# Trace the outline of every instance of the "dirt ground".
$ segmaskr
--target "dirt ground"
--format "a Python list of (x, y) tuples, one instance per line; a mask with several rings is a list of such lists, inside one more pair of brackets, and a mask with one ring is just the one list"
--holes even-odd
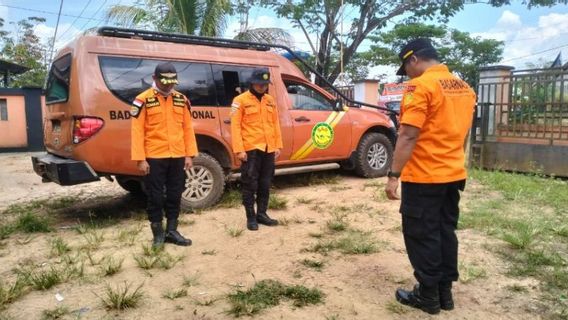
[[(414, 282), (400, 229), (399, 203), (386, 201), (383, 195), (384, 178), (367, 180), (341, 174), (338, 184), (325, 184), (302, 187), (283, 187), (273, 190), (279, 197), (287, 200), (287, 209), (270, 212), (273, 217), (282, 220), (288, 225), (271, 228), (262, 226), (258, 232), (244, 231), (239, 237), (233, 237), (228, 230), (236, 230), (245, 226), (244, 211), (240, 208), (217, 209), (182, 216), (181, 232), (193, 239), (193, 246), (185, 248), (168, 245), (166, 251), (175, 256), (182, 256), (181, 261), (169, 270), (156, 269), (144, 270), (138, 267), (133, 256), (142, 252), (141, 245), (151, 242), (151, 234), (143, 214), (143, 205), (133, 199), (115, 183), (107, 181), (68, 187), (42, 183), (32, 170), (30, 154), (0, 154), (0, 211), (12, 204), (65, 196), (74, 196), (82, 199), (70, 205), (65, 218), (59, 217), (56, 232), (29, 235), (18, 233), (1, 242), (0, 249), (0, 277), (5, 281), (14, 281), (13, 269), (21, 264), (48, 265), (59, 261), (50, 254), (50, 240), (60, 236), (76, 252), (86, 245), (86, 238), (70, 228), (78, 223), (72, 215), (76, 207), (78, 216), (101, 208), (115, 212), (127, 208), (138, 214), (116, 219), (116, 224), (98, 230), (105, 238), (92, 253), (97, 260), (108, 255), (124, 260), (121, 270), (113, 276), (101, 276), (96, 266), (86, 265), (86, 278), (67, 282), (44, 291), (33, 291), (19, 299), (0, 312), (10, 319), (41, 319), (42, 311), (64, 305), (76, 313), (66, 318), (98, 319), (233, 319), (227, 311), (231, 307), (225, 296), (237, 288), (247, 289), (262, 279), (274, 279), (286, 284), (299, 284), (320, 289), (325, 295), (324, 303), (297, 308), (285, 300), (275, 307), (263, 310), (253, 318), (265, 319), (538, 319), (538, 283), (533, 280), (506, 277), (506, 264), (489, 249), (499, 241), (472, 230), (459, 231), (460, 249), (459, 257), (465, 270), (471, 266), (483, 268), (486, 276), (467, 279), (467, 274), (462, 273), (463, 280), (455, 284), (456, 310), (433, 316), (396, 304), (393, 293), (398, 286), (410, 287)], [(303, 250), (318, 242), (317, 236), (331, 239), (339, 236), (326, 232), (326, 225), (339, 206), (348, 207), (346, 219), (350, 228), (371, 232), (379, 248), (378, 252), (364, 255), (352, 255), (334, 251), (326, 255)], [(104, 295), (105, 285), (122, 284), (125, 280), (136, 286), (143, 283), (144, 299), (139, 307), (123, 311), (107, 311), (102, 305), (99, 297)], [(188, 288), (188, 296), (171, 300), (161, 297), (166, 290), (182, 288), (184, 277), (198, 277), (198, 283)], [(463, 206), (484, 195), (480, 186), (472, 182), (464, 194)], [(141, 228), (132, 246), (118, 241), (120, 231)], [(323, 268), (319, 271), (305, 266), (300, 262), (304, 259), (324, 261)], [(515, 293), (506, 288), (517, 285), (529, 288), (527, 292)], [(104, 203), (88, 201), (96, 197), (106, 197)], [(62, 303), (55, 300), (56, 293), (64, 297)]]

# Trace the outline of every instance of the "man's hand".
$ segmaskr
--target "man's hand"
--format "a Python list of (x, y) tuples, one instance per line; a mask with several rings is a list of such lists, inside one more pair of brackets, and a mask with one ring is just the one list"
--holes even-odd
[(281, 150), (280, 149), (276, 149), (275, 152), (275, 159), (278, 159), (281, 154)]
[(393, 178), (388, 178), (388, 181), (385, 190), (386, 195), (389, 200), (400, 200), (400, 198), (397, 193), (398, 185), (399, 187), (399, 182), (398, 178), (397, 178), (391, 177)]
[(150, 172), (150, 167), (147, 161), (145, 160), (141, 160), (143, 161), (138, 161), (137, 165), (138, 169), (146, 175), (148, 175)]
[(237, 157), (240, 161), (245, 162), (247, 161), (247, 153), (245, 152), (241, 152), (237, 154)]
[(186, 171), (190, 169), (190, 167), (191, 169), (193, 165), (192, 158), (190, 157), (185, 157), (184, 170), (186, 170)]

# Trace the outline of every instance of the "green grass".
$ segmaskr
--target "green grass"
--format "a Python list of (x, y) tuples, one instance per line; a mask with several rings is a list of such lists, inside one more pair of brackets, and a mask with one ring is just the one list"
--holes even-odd
[(407, 313), (411, 310), (410, 308), (405, 306), (398, 302), (393, 300), (390, 300), (385, 306), (388, 311), (393, 314), (402, 315)]
[(23, 275), (18, 275), (16, 279), (13, 283), (7, 283), (0, 279), (0, 310), (2, 310), (6, 305), (11, 303), (15, 301), (27, 293), (27, 284), (28, 282)]
[(67, 279), (68, 275), (64, 270), (56, 268), (52, 266), (47, 269), (40, 269), (28, 271), (23, 273), (27, 281), (33, 289), (38, 290), (47, 290), (63, 282)]
[(303, 197), (298, 197), (296, 201), (297, 204), (301, 204), (305, 205), (312, 204), (315, 200), (315, 199)]
[(192, 275), (184, 276), (183, 281), (183, 285), (187, 287), (193, 287), (199, 285), (199, 281), (200, 277), (199, 273), (196, 272)]
[(330, 193), (331, 192), (336, 192), (345, 191), (353, 188), (349, 186), (333, 186), (329, 188)]
[(121, 270), (124, 259), (115, 259), (115, 258), (111, 256), (104, 258), (99, 268), (103, 276), (109, 276), (113, 275), (117, 273)]
[(68, 307), (64, 306), (59, 306), (53, 309), (45, 310), (42, 313), (42, 320), (48, 320), (63, 319), (66, 315), (70, 314), (70, 311)]
[(334, 213), (333, 215), (333, 219), (327, 221), (326, 224), (327, 230), (332, 233), (346, 231), (349, 225), (347, 221), (346, 220), (346, 214), (338, 213)]
[(85, 249), (91, 250), (95, 250), (99, 249), (104, 241), (104, 232), (100, 230), (92, 229), (90, 229), (84, 233), (83, 237), (86, 243), (83, 247)]
[(287, 207), (288, 201), (287, 199), (274, 194), (270, 194), (268, 208), (272, 210), (285, 210)]
[(215, 207), (216, 208), (239, 208), (242, 204), (242, 195), (240, 191), (236, 189), (228, 188), (227, 189), (224, 193), (220, 201)]
[(16, 230), (26, 233), (45, 233), (50, 232), (54, 229), (51, 226), (51, 221), (46, 217), (35, 214), (31, 212), (27, 212), (19, 216), (15, 222), (16, 226), (15, 225)]
[(307, 259), (304, 259), (300, 261), (301, 264), (309, 268), (311, 268), (317, 271), (321, 272), (325, 264), (323, 261)]
[(463, 283), (469, 283), (478, 279), (485, 278), (487, 277), (487, 273), (484, 268), (476, 265), (471, 264), (467, 264), (463, 262), (459, 262), (458, 266), (459, 274), (459, 281)]
[(230, 236), (234, 238), (240, 237), (243, 233), (244, 232), (244, 228), (235, 226), (230, 226), (225, 228), (226, 233)]
[(61, 256), (71, 251), (71, 250), (68, 244), (60, 237), (56, 237), (50, 241), (51, 249), (51, 255), (54, 256)]
[(263, 280), (258, 282), (251, 288), (245, 291), (238, 289), (235, 292), (228, 294), (227, 298), (231, 306), (227, 312), (236, 317), (247, 315), (251, 316), (257, 314), (264, 309), (278, 305), (283, 297), (292, 300), (295, 307), (302, 307), (311, 304), (315, 304), (322, 303), (324, 299), (324, 295), (319, 289), (315, 288), (310, 289), (304, 286), (299, 285), (289, 286), (275, 280)]
[(162, 297), (170, 300), (174, 300), (179, 298), (188, 296), (188, 292), (187, 289), (183, 288), (179, 288), (181, 289), (173, 290), (169, 290), (165, 292), (162, 296)]
[[(533, 277), (541, 282), (541, 298), (539, 302), (547, 306), (547, 311), (540, 316), (552, 319), (568, 316), (568, 299), (561, 299), (568, 289), (568, 271), (567, 256), (563, 253), (568, 252), (568, 218), (568, 182), (561, 180), (535, 175), (516, 174), (496, 171), (471, 170), (470, 175), (483, 186), (475, 188), (474, 199), (469, 202), (466, 210), (460, 215), (459, 228), (481, 230), (494, 237), (503, 240), (504, 246), (494, 246), (496, 251), (508, 264), (508, 275), (516, 277)], [(474, 266), (473, 270), (466, 271), (465, 277), (474, 279), (479, 277), (474, 268), (483, 268)]]
[(138, 266), (142, 269), (147, 270), (154, 268), (159, 258), (155, 257), (151, 257), (142, 255), (134, 255), (133, 257)]
[(105, 290), (104, 295), (99, 297), (103, 305), (106, 309), (113, 310), (119, 310), (132, 309), (137, 307), (140, 303), (144, 296), (144, 292), (142, 290), (143, 284), (141, 284), (137, 287), (133, 288), (131, 283), (125, 282), (122, 286), (118, 285), (114, 287), (107, 285)]
[(377, 252), (384, 243), (376, 241), (372, 236), (371, 232), (365, 232), (358, 230), (348, 230), (343, 233), (341, 237), (334, 239), (321, 239), (313, 245), (307, 248), (302, 250), (303, 251), (319, 253), (325, 255), (332, 251), (337, 250), (344, 254), (350, 254), (354, 255), (363, 254), (369, 254)]
[(136, 254), (133, 256), (138, 266), (142, 269), (147, 270), (157, 268), (167, 270), (172, 268), (185, 257), (181, 256), (174, 256), (168, 253), (161, 247), (153, 247), (150, 245), (143, 245), (143, 254)]
[(142, 225), (137, 225), (139, 226), (123, 229), (121, 229), (118, 234), (117, 239), (120, 244), (127, 246), (132, 246), (137, 243), (138, 237), (143, 228)]

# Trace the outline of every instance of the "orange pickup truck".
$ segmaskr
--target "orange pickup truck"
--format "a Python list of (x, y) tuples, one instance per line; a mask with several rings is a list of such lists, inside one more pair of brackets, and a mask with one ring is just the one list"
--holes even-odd
[(199, 154), (194, 161), (194, 167), (187, 172), (186, 187), (182, 197), (182, 207), (202, 208), (211, 206), (218, 202), (223, 193), (226, 181), (238, 175), (239, 163), (231, 149), (230, 116), (232, 98), (249, 87), (248, 80), (253, 69), (258, 66), (269, 68), (272, 76), (269, 92), (276, 100), (279, 109), (284, 148), (277, 164), (277, 174), (312, 171), (339, 165), (364, 177), (378, 177), (386, 174), (391, 162), (396, 135), (395, 116), (379, 112), (378, 107), (336, 98), (331, 94), (307, 80), (302, 72), (291, 62), (272, 50), (270, 45), (230, 40), (117, 28), (104, 27), (91, 34), (80, 36), (59, 51), (50, 69), (46, 91), (45, 147), (48, 153), (32, 157), (34, 170), (46, 183), (51, 181), (63, 185), (74, 185), (98, 180), (102, 177), (115, 178), (120, 186), (133, 193), (144, 193), (142, 179), (134, 161), (130, 161), (130, 105), (136, 95), (152, 84), (151, 76), (156, 65), (163, 61), (171, 61), (178, 71), (179, 84), (176, 89), (189, 97), (192, 104), (191, 113), (198, 144)]

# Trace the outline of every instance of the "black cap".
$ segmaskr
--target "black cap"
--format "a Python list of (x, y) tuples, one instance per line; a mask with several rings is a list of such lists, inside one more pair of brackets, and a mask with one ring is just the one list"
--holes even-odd
[(266, 84), (270, 83), (270, 74), (268, 68), (255, 68), (253, 71), (249, 82), (251, 83), (258, 84)]
[(174, 84), (178, 84), (177, 76), (177, 72), (174, 65), (169, 62), (165, 62), (167, 63), (161, 63), (156, 66), (154, 74), (158, 81), (165, 85)]
[(423, 53), (427, 51), (431, 51), (432, 52), (437, 53), (436, 49), (432, 45), (429, 39), (425, 38), (417, 38), (407, 43), (402, 49), (398, 55), (402, 63), (399, 69), (396, 74), (400, 76), (407, 75), (404, 67), (404, 63), (413, 55), (419, 53)]

